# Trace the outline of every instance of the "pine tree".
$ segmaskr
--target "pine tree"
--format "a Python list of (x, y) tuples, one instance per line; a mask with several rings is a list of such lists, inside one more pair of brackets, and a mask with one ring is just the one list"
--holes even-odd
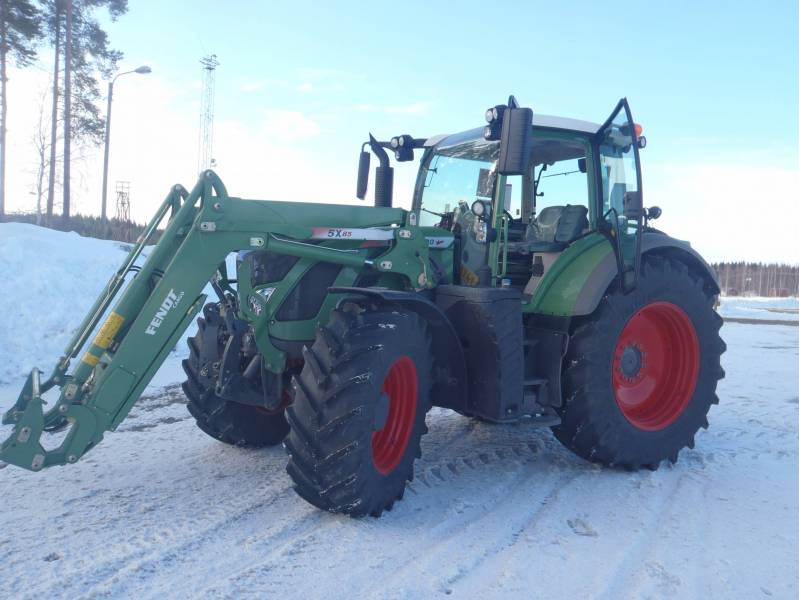
[(36, 57), (35, 47), (42, 34), (40, 14), (37, 8), (28, 0), (0, 0), (0, 222), (5, 218), (5, 175), (6, 139), (8, 116), (7, 85), (8, 81), (7, 70), (9, 59), (13, 59), (18, 66), (28, 66)]

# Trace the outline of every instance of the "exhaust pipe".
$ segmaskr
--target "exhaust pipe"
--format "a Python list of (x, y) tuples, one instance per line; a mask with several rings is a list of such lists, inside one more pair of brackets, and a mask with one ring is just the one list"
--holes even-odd
[(375, 192), (375, 206), (391, 208), (393, 204), (393, 179), (394, 169), (390, 165), (389, 159), (385, 150), (375, 138), (370, 133), (370, 139), (369, 143), (372, 150), (378, 158), (380, 164), (376, 169)]

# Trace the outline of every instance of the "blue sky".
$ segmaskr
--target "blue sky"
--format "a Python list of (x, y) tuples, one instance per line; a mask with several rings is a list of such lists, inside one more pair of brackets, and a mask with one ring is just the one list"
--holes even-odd
[[(797, 24), (799, 13), (796, 3), (643, 3), (623, 9), (596, 2), (575, 3), (566, 10), (563, 3), (493, 2), (439, 2), (365, 3), (158, 1), (132, 0), (130, 12), (112, 27), (113, 40), (131, 62), (141, 55), (157, 63), (161, 74), (188, 85), (197, 78), (196, 58), (206, 52), (218, 53), (222, 66), (218, 72), (217, 105), (219, 119), (235, 118), (273, 103), (315, 113), (348, 108), (361, 103), (382, 106), (428, 103), (431, 110), (411, 124), (426, 128), (457, 129), (480, 117), (483, 107), (512, 92), (541, 112), (603, 118), (620, 95), (629, 97), (639, 120), (662, 142), (682, 133), (733, 143), (764, 139), (765, 131), (773, 143), (795, 143), (799, 127), (795, 109), (799, 101)], [(279, 85), (284, 82), (306, 83), (306, 79), (317, 87), (313, 95)], [(246, 82), (263, 82), (263, 89), (243, 97), (235, 92)], [(382, 122), (372, 119), (357, 120), (378, 128)]]
[[(731, 239), (750, 232), (748, 212), (767, 201), (799, 218), (799, 151), (798, 4), (770, 2), (657, 3), (447, 2), (358, 3), (161, 1), (131, 0), (129, 13), (108, 28), (114, 45), (125, 52), (124, 67), (151, 64), (152, 75), (121, 78), (116, 88), (110, 181), (131, 180), (135, 215), (143, 219), (174, 180), (189, 184), (196, 175), (200, 56), (217, 53), (215, 152), (219, 172), (232, 194), (263, 198), (352, 201), (358, 147), (370, 130), (380, 137), (403, 133), (422, 136), (479, 126), (485, 107), (504, 101), (511, 92), (536, 111), (602, 122), (621, 96), (626, 96), (650, 143), (643, 154), (646, 204), (661, 204), (667, 229), (694, 240), (711, 258), (746, 258), (750, 255)], [(799, 246), (787, 226), (764, 235), (758, 258), (799, 261)], [(81, 211), (90, 213), (97, 202), (96, 158), (86, 164)], [(409, 184), (414, 167), (403, 166), (397, 186)], [(721, 216), (725, 229), (708, 230), (708, 220)], [(398, 189), (396, 196), (403, 203), (409, 195)]]

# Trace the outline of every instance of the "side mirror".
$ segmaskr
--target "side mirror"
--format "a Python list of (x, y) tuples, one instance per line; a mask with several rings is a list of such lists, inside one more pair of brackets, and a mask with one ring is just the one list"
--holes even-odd
[(587, 165), (586, 158), (580, 158), (577, 163), (579, 172), (584, 173), (588, 172), (587, 171)]
[(362, 150), (359, 157), (359, 163), (357, 177), (357, 184), (356, 197), (361, 200), (365, 199), (368, 186), (369, 173), (370, 167), (370, 154), (368, 151)]
[(642, 195), (640, 191), (629, 191), (624, 194), (623, 201), (623, 213), (625, 217), (632, 219), (641, 219), (645, 214), (642, 202)]
[(509, 108), (503, 112), (499, 155), (497, 171), (502, 175), (524, 175), (529, 168), (532, 151), (532, 131), (533, 111), (529, 108)]

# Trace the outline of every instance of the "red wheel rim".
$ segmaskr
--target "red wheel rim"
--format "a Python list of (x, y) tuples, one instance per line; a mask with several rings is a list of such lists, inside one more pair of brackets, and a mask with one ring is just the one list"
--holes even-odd
[(670, 302), (654, 302), (644, 307), (629, 319), (620, 336), (614, 351), (612, 369), (612, 383), (616, 402), (626, 419), (637, 428), (648, 431), (660, 430), (675, 422), (685, 409), (694, 393), (699, 371), (699, 344), (695, 329), (689, 317), (681, 308)]
[(399, 464), (406, 450), (415, 419), (417, 404), (417, 375), (414, 362), (408, 356), (402, 356), (391, 365), (384, 380), (381, 391), (388, 396), (389, 404), (388, 415), (383, 427), (373, 433), (371, 442), (373, 463), (378, 472), (386, 476)]

